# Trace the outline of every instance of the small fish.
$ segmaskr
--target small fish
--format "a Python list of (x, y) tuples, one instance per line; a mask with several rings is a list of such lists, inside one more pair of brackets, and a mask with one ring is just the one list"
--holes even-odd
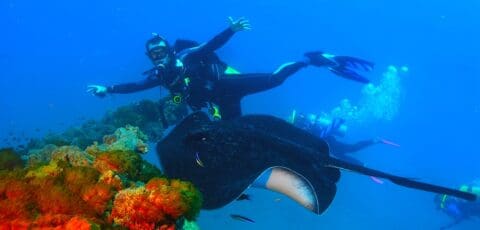
[(196, 152), (195, 155), (196, 162), (199, 166), (204, 167), (205, 167), (203, 163), (199, 157), (199, 152)]
[(250, 202), (251, 198), (250, 200), (250, 195), (248, 194), (243, 193), (235, 200), (240, 201), (245, 200), (249, 200)]
[(376, 177), (372, 176), (369, 177), (373, 180), (371, 181), (373, 181), (378, 184), (383, 184), (384, 182), (384, 181)]
[(281, 201), (281, 198), (278, 198), (274, 199), (275, 202), (277, 202)]
[(247, 217), (241, 215), (235, 214), (230, 214), (230, 217), (235, 220), (246, 222), (255, 223), (255, 221)]
[(40, 128), (35, 128), (35, 131), (38, 132), (40, 131)]
[(393, 146), (398, 148), (399, 146), (400, 148), (400, 145), (394, 142), (384, 139), (380, 139), (380, 142), (384, 144)]

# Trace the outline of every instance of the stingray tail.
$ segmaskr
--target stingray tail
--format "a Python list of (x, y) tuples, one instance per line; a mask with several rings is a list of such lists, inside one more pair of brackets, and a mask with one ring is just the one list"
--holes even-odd
[(467, 200), (471, 201), (475, 201), (478, 197), (474, 194), (444, 187), (427, 183), (417, 181), (404, 177), (394, 175), (362, 166), (354, 164), (349, 163), (335, 158), (330, 158), (327, 167), (337, 168), (347, 170), (370, 176), (382, 178), (389, 180), (394, 183), (402, 186), (425, 191), (453, 196)]

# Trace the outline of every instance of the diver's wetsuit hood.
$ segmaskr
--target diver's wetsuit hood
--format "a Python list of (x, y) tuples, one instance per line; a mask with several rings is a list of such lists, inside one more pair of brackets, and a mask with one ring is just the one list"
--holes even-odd
[(145, 45), (146, 50), (146, 54), (155, 66), (154, 69), (158, 72), (156, 76), (161, 76), (165, 85), (170, 85), (174, 79), (176, 74), (174, 74), (176, 65), (176, 60), (174, 52), (172, 48), (169, 44), (168, 41), (159, 35), (154, 33), (152, 38), (147, 41)]
[(175, 66), (175, 58), (174, 53), (172, 49), (167, 40), (157, 34), (153, 34), (153, 37), (146, 42), (145, 46), (146, 50), (146, 54), (152, 62), (156, 68), (161, 69), (169, 69)]

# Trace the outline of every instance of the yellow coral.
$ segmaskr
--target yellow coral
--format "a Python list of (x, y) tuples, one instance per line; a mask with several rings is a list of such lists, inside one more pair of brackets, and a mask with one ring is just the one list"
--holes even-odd
[(25, 177), (28, 178), (37, 178), (54, 177), (58, 176), (63, 170), (63, 168), (59, 167), (56, 161), (51, 161), (48, 165), (42, 166), (35, 170), (29, 170)]
[(54, 160), (62, 160), (70, 163), (71, 165), (76, 166), (90, 166), (93, 161), (94, 157), (91, 155), (79, 149), (78, 147), (74, 146), (63, 146), (54, 150), (52, 153), (51, 159)]
[(100, 176), (99, 181), (101, 183), (103, 183), (109, 185), (114, 188), (118, 191), (122, 189), (123, 187), (123, 185), (120, 177), (113, 172), (112, 170), (108, 170)]

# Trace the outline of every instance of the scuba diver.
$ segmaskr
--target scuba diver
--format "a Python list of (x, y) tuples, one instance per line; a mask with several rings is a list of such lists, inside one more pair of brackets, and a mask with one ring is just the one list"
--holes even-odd
[[(472, 202), (467, 202), (461, 199), (456, 198), (448, 195), (437, 194), (434, 199), (435, 204), (437, 208), (442, 211), (453, 219), (453, 222), (449, 224), (442, 227), (441, 229), (447, 229), (452, 227), (460, 223), (465, 220), (472, 218), (480, 218), (480, 201)], [(473, 181), (474, 182), (460, 186), (459, 190), (461, 191), (468, 192), (480, 195), (480, 180)]]
[(338, 118), (331, 119), (326, 116), (310, 114), (307, 115), (303, 114), (299, 114), (294, 110), (289, 120), (293, 125), (325, 140), (329, 144), (332, 156), (336, 157), (354, 164), (360, 165), (364, 165), (362, 162), (348, 155), (349, 154), (360, 151), (366, 148), (379, 143), (388, 144), (399, 148), (398, 144), (379, 138), (375, 138), (364, 140), (351, 144), (344, 143), (337, 140), (337, 137), (344, 137), (348, 128), (345, 124), (345, 120)]
[(150, 70), (145, 72), (146, 78), (138, 82), (114, 85), (108, 87), (100, 85), (89, 85), (87, 91), (102, 98), (108, 94), (118, 94), (131, 93), (159, 86), (163, 86), (169, 90), (175, 101), (187, 103), (192, 110), (200, 110), (205, 108), (209, 110), (214, 119), (230, 119), (241, 115), (241, 99), (245, 96), (267, 90), (280, 85), (290, 76), (299, 70), (311, 65), (319, 67), (325, 67), (338, 76), (363, 83), (369, 83), (368, 79), (359, 74), (355, 70), (371, 71), (374, 64), (361, 59), (344, 56), (337, 56), (317, 51), (305, 53), (304, 60), (284, 64), (272, 73), (258, 73), (242, 74), (230, 67), (219, 59), (215, 51), (221, 47), (237, 32), (251, 29), (248, 19), (241, 18), (236, 21), (229, 17), (230, 26), (208, 42), (198, 45), (194, 41), (178, 40), (172, 47), (166, 39), (156, 34), (146, 42), (146, 54), (155, 66)]

